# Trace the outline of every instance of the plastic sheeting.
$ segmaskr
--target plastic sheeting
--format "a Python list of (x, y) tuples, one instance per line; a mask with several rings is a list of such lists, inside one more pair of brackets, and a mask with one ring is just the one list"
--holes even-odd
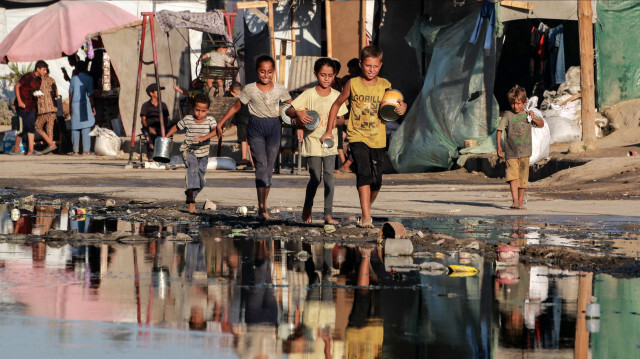
[(638, 42), (636, 30), (640, 27), (640, 2), (633, 0), (607, 1), (598, 0), (597, 7), (599, 22), (595, 24), (597, 84), (598, 107), (611, 106), (619, 102), (640, 97), (640, 52), (637, 47)]
[[(462, 148), (466, 139), (478, 139), (478, 146), (466, 149), (460, 153), (487, 153), (495, 151), (495, 129), (498, 123), (499, 107), (493, 95), (495, 72), (495, 40), (490, 50), (483, 50), (484, 44), (480, 41), (476, 44), (469, 44), (469, 38), (474, 29), (479, 12), (475, 12), (456, 23), (442, 28), (438, 31), (432, 56), (422, 90), (392, 139), (389, 148), (389, 156), (395, 170), (402, 173), (409, 172), (422, 172), (450, 168), (457, 155), (458, 149)], [(430, 29), (429, 33), (433, 34), (433, 29), (417, 22), (416, 26)]]

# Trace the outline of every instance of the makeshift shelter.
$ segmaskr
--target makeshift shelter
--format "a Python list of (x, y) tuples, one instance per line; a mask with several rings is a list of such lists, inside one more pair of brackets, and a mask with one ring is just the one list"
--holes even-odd
[[(138, 66), (140, 33), (142, 22), (138, 21), (124, 27), (100, 32), (92, 35), (100, 36), (107, 52), (110, 56), (113, 68), (119, 79), (120, 87), (118, 105), (123, 127), (127, 136), (131, 135), (133, 120)], [(173, 86), (177, 80), (178, 86), (188, 87), (190, 73), (188, 33), (188, 29), (174, 29), (165, 34), (158, 25), (154, 29), (159, 62), (160, 87), (164, 87), (162, 100), (167, 106), (170, 112), (170, 119), (178, 118), (178, 109), (177, 96)], [(143, 56), (142, 72), (140, 88), (140, 105), (149, 98), (144, 91), (149, 84), (156, 82), (151, 47), (151, 36), (147, 36), (144, 45), (146, 50)], [(148, 24), (146, 30), (149, 35), (150, 29)], [(140, 128), (139, 123), (136, 127), (138, 132)], [(135, 121), (141, 121), (138, 117)]]
[[(419, 18), (405, 38), (418, 54), (418, 66), (402, 66), (403, 70), (415, 68), (415, 71), (399, 71), (395, 69), (383, 69), (385, 77), (387, 72), (395, 87), (412, 89), (423, 62), (426, 69), (420, 93), (415, 98), (409, 93), (408, 103), (413, 103), (399, 128), (390, 141), (388, 154), (395, 170), (399, 172), (419, 172), (450, 168), (461, 154), (495, 152), (495, 132), (499, 110), (494, 94), (497, 54), (495, 41), (486, 41), (485, 36), (489, 30), (488, 40), (500, 35), (500, 23), (507, 20), (538, 19), (544, 16), (551, 19), (565, 20), (577, 18), (577, 2), (552, 2), (536, 0), (521, 2), (505, 0), (495, 4), (497, 10), (494, 18), (486, 14), (480, 28), (476, 29), (481, 3), (477, 2), (465, 2), (459, 9), (454, 2), (419, 2), (423, 14), (428, 14), (433, 19)], [(380, 31), (380, 44), (386, 53), (394, 53), (393, 61), (408, 61), (405, 46), (395, 39), (395, 44), (390, 41), (392, 37), (381, 35), (386, 31), (394, 31), (396, 27), (388, 28), (381, 26)], [(470, 139), (477, 140), (478, 146), (464, 150), (464, 141)], [(384, 17), (392, 17), (400, 9), (389, 6)], [(470, 42), (474, 29), (478, 31), (475, 44)], [(488, 27), (495, 17), (495, 26)], [(410, 6), (403, 2), (403, 7)]]

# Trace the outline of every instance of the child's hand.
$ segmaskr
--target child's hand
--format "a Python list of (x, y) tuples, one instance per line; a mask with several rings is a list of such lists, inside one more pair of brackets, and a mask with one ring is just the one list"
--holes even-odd
[(311, 122), (313, 119), (311, 116), (307, 115), (307, 111), (309, 110), (296, 110), (296, 115), (300, 121), (299, 122), (303, 124), (307, 124)]
[(223, 136), (223, 130), (221, 125), (217, 125), (216, 128), (216, 134), (218, 138), (222, 138)]
[(301, 142), (302, 142), (304, 137), (304, 131), (302, 129), (298, 129), (296, 130), (298, 141)]
[(501, 148), (499, 147), (498, 146), (497, 153), (498, 157), (500, 158), (504, 158), (504, 154)]
[(328, 131), (324, 133), (320, 139), (321, 144), (325, 139), (330, 137), (331, 138), (333, 139), (333, 136), (331, 132), (329, 131)]
[(154, 135), (158, 135), (157, 134), (156, 130), (152, 127), (150, 127), (148, 128), (150, 133)]
[(194, 137), (194, 140), (198, 142), (202, 142), (206, 140), (204, 137), (205, 136), (198, 136)]
[(405, 114), (407, 109), (407, 105), (402, 98), (399, 102), (399, 106), (394, 109), (394, 112), (401, 116)]

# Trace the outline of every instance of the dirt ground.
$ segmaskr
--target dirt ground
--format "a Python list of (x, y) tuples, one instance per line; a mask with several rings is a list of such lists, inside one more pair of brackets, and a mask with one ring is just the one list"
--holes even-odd
[[(306, 175), (279, 174), (274, 176), (274, 186), (268, 199), (274, 220), (262, 224), (250, 215), (256, 204), (253, 171), (209, 171), (207, 175), (208, 185), (197, 199), (199, 209), (207, 198), (219, 206), (215, 212), (202, 210), (196, 215), (186, 214), (184, 202), (184, 170), (125, 169), (126, 158), (106, 158), (94, 156), (76, 157), (57, 155), (30, 157), (0, 155), (0, 195), (5, 203), (32, 195), (39, 201), (81, 206), (79, 197), (87, 196), (91, 206), (105, 214), (170, 223), (197, 222), (227, 230), (242, 228), (250, 230), (250, 236), (316, 240), (332, 240), (359, 243), (376, 242), (382, 222), (402, 218), (447, 217), (556, 216), (621, 216), (638, 217), (640, 206), (640, 188), (637, 183), (640, 170), (640, 156), (626, 156), (629, 151), (640, 151), (640, 128), (626, 131), (618, 131), (598, 142), (598, 149), (578, 154), (567, 153), (568, 144), (553, 146), (550, 157), (585, 160), (589, 163), (558, 172), (547, 178), (531, 183), (527, 199), (527, 210), (510, 210), (511, 198), (503, 179), (488, 178), (482, 173), (470, 173), (463, 169), (446, 172), (384, 175), (383, 188), (372, 210), (378, 229), (364, 230), (356, 227), (359, 206), (354, 174), (336, 174), (334, 211), (341, 222), (335, 233), (324, 233), (321, 217), (323, 200), (321, 187), (316, 194), (313, 225), (304, 225), (299, 222), (307, 179)], [(610, 256), (607, 247), (598, 252), (552, 246), (524, 246), (521, 251), (523, 260), (547, 263), (568, 268), (601, 271), (627, 275), (640, 275), (640, 269), (634, 256)], [(451, 237), (432, 231), (426, 231), (420, 236), (415, 229), (408, 229), (407, 235), (418, 251), (469, 251), (490, 260), (495, 258), (496, 241), (478, 241), (478, 248), (468, 249), (471, 240)], [(121, 233), (94, 235), (50, 232), (46, 240), (118, 240), (133, 241), (143, 239)], [(36, 237), (25, 235), (4, 235), (5, 240), (41, 240)], [(237, 206), (248, 206), (250, 217), (241, 217), (235, 214)], [(104, 199), (115, 199), (116, 207), (104, 208)]]

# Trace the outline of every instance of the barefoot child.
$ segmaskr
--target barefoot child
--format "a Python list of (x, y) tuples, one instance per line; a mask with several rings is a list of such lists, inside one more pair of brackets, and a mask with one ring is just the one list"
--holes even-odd
[[(333, 137), (331, 132), (335, 125), (337, 116), (340, 108), (348, 98), (351, 105), (347, 129), (347, 137), (354, 161), (358, 192), (362, 213), (359, 225), (363, 228), (373, 228), (372, 218), (370, 213), (371, 205), (376, 199), (382, 184), (382, 165), (386, 143), (386, 130), (385, 123), (378, 117), (378, 110), (385, 91), (391, 87), (390, 82), (378, 76), (382, 63), (383, 52), (376, 46), (367, 46), (361, 50), (360, 57), (361, 74), (348, 80), (345, 84), (342, 92), (331, 107), (327, 131), (321, 138)], [(400, 115), (404, 115), (408, 106), (402, 101), (394, 111)]]
[(216, 126), (216, 120), (212, 117), (207, 115), (210, 104), (210, 99), (205, 95), (199, 94), (194, 96), (194, 115), (187, 115), (169, 130), (165, 137), (170, 137), (179, 130), (186, 130), (185, 140), (180, 148), (187, 168), (186, 181), (186, 201), (190, 213), (195, 213), (195, 199), (200, 191), (204, 188), (210, 147), (210, 141), (201, 137), (210, 133)]
[(258, 82), (248, 84), (238, 96), (238, 100), (229, 110), (217, 124), (216, 131), (204, 136), (203, 141), (217, 135), (222, 138), (224, 123), (235, 115), (240, 109), (242, 104), (246, 104), (251, 115), (249, 119), (247, 138), (255, 168), (255, 181), (257, 193), (259, 210), (258, 216), (261, 221), (269, 219), (268, 209), (266, 204), (271, 186), (274, 166), (280, 148), (281, 128), (279, 113), (280, 102), (291, 103), (291, 98), (285, 86), (272, 81), (275, 68), (275, 61), (269, 56), (264, 55), (257, 58), (256, 63), (256, 69), (258, 76)]
[[(328, 118), (331, 107), (340, 94), (340, 92), (332, 88), (336, 71), (336, 64), (331, 58), (321, 58), (314, 63), (314, 73), (318, 81), (316, 86), (305, 91), (291, 103), (293, 107), (288, 109), (287, 114), (294, 117), (296, 110), (314, 110), (320, 115), (320, 125), (314, 130), (297, 130), (303, 134), (302, 156), (306, 157), (309, 168), (310, 179), (307, 186), (302, 218), (305, 223), (311, 223), (313, 201), (318, 187), (324, 176), (324, 220), (326, 224), (338, 224), (332, 217), (332, 212), (334, 192), (334, 172), (337, 149), (336, 142), (329, 148), (324, 147), (319, 139), (327, 132)], [(344, 121), (343, 115), (347, 113), (347, 107), (342, 103), (337, 114), (339, 117), (338, 121)], [(337, 138), (337, 127), (330, 131), (334, 138)]]
[[(513, 112), (507, 111), (502, 118), (497, 129), (497, 155), (502, 158), (506, 157), (506, 170), (505, 179), (510, 184), (510, 188), (513, 199), (510, 209), (526, 209), (524, 205), (524, 197), (525, 191), (528, 185), (529, 167), (529, 159), (532, 153), (532, 146), (531, 127), (534, 125), (540, 127), (544, 127), (544, 121), (538, 117), (531, 111), (525, 112), (524, 108), (527, 101), (527, 97), (526, 90), (517, 85), (509, 91), (508, 96)], [(505, 150), (503, 154), (501, 144), (501, 138), (503, 131), (505, 134)]]

